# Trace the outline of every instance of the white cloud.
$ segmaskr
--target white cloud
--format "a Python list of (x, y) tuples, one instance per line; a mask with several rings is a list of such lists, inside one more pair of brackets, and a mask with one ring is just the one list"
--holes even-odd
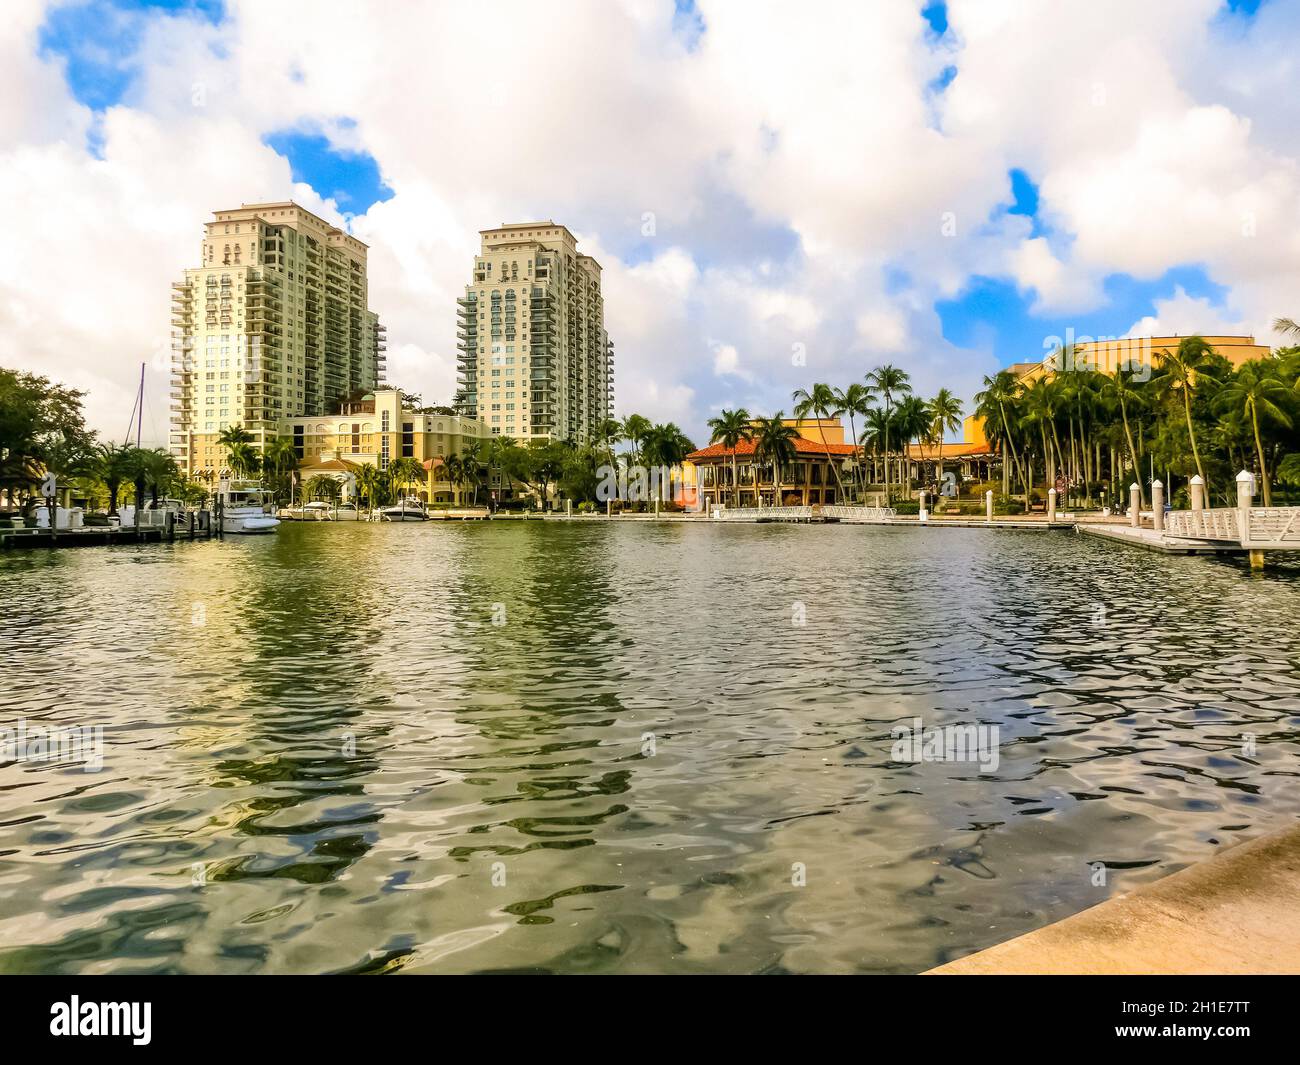
[[(951, 35), (936, 49), (914, 3), (862, 4), (700, 3), (707, 30), (692, 53), (672, 33), (671, 3), (570, 4), (567, 18), (538, 3), (389, 5), (382, 18), (343, 0), (234, 4), (222, 25), (153, 14), (137, 63), (143, 76), (102, 121), (102, 159), (85, 146), (93, 115), (69, 95), (58, 63), (38, 57), (39, 4), (31, 0), (7, 7), (0, 43), (0, 192), (13, 207), (0, 260), (0, 361), (42, 371), (89, 390), (93, 422), (117, 434), (124, 428), (138, 363), (166, 350), (169, 286), (195, 258), (202, 222), (221, 206), (290, 196), (336, 220), (339, 206), (291, 180), (288, 164), (262, 143), (269, 131), (323, 129), (340, 146), (372, 153), (394, 195), (350, 222), (371, 248), (371, 303), (388, 325), (390, 377), (436, 401), (455, 389), (455, 308), (482, 228), (531, 217), (565, 222), (603, 265), (607, 323), (616, 346), (617, 404), (695, 431), (718, 406), (788, 407), (790, 390), (820, 379), (843, 385), (885, 359), (906, 366), (923, 392), (945, 385), (970, 395), (984, 372), (1029, 353), (956, 348), (942, 337), (934, 301), (957, 295), (974, 275), (1004, 276), (1037, 293), (1036, 312), (1067, 313), (1099, 304), (1101, 278), (1118, 271), (1151, 278), (1178, 264), (1202, 263), (1246, 328), (1265, 336), (1273, 315), (1300, 315), (1300, 194), (1291, 99), (1299, 18), (1262, 7), (1256, 29), (1232, 38), (1212, 26), (1219, 0), (950, 1)], [(1032, 237), (1028, 219), (1005, 214), (1011, 167), (1025, 168), (1040, 188), (1040, 215), (1053, 237)], [(1162, 303), (1150, 321), (1205, 331), (1222, 313), (1181, 293)], [(157, 440), (166, 432), (166, 372), (149, 372)], [(927, 86), (950, 62), (959, 74), (937, 101)], [(655, 236), (641, 235), (645, 213), (655, 214)]]

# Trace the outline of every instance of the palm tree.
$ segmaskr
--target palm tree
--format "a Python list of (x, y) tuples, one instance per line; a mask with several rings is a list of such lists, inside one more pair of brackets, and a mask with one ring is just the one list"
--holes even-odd
[(174, 457), (166, 449), (157, 448), (153, 449), (141, 449), (138, 460), (155, 507), (157, 506), (160, 494), (167, 492), (172, 484), (179, 477), (179, 470)]
[[(777, 411), (771, 418), (759, 417), (754, 424), (755, 465), (765, 462), (772, 463), (773, 477), (773, 505), (780, 505), (780, 471), (783, 466), (788, 466), (796, 460), (797, 446), (795, 442), (799, 437), (798, 430), (784, 422), (783, 411)], [(755, 481), (756, 496), (762, 504), (756, 476)]]
[(897, 436), (901, 446), (902, 466), (900, 473), (900, 482), (906, 494), (910, 484), (908, 473), (907, 444), (914, 439), (918, 442), (918, 449), (930, 438), (932, 421), (927, 402), (918, 397), (907, 394), (898, 404), (891, 419), (893, 431)]
[(507, 435), (495, 435), (489, 439), (486, 463), (489, 475), (495, 470), (497, 474), (497, 484), (503, 491), (510, 486), (510, 479), (504, 473), (505, 456), (516, 444), (515, 440)]
[(1270, 479), (1260, 435), (1260, 418), (1261, 414), (1288, 428), (1292, 428), (1292, 419), (1278, 403), (1287, 399), (1291, 391), (1274, 373), (1275, 367), (1260, 359), (1242, 364), (1220, 393), (1218, 399), (1222, 405), (1248, 417), (1252, 428), (1263, 491), (1264, 506), (1272, 506)]
[[(1140, 408), (1146, 399), (1146, 393), (1138, 387), (1135, 379), (1136, 371), (1128, 368), (1119, 368), (1116, 373), (1108, 377), (1103, 386), (1103, 393), (1117, 403), (1120, 412), (1124, 435), (1140, 492), (1143, 484), (1139, 469), (1140, 453), (1135, 447), (1128, 414), (1130, 405)], [(1144, 501), (1140, 495), (1140, 505)]]
[(383, 480), (382, 474), (373, 463), (363, 463), (356, 470), (356, 482), (359, 494), (365, 498), (369, 506), (373, 508), (376, 504), (376, 499)]
[(96, 458), (97, 475), (104, 484), (109, 496), (109, 515), (117, 514), (117, 502), (121, 484), (130, 478), (127, 461), (131, 448), (124, 445), (119, 445), (109, 442), (98, 446)]
[(281, 488), (287, 487), (288, 477), (298, 467), (298, 458), (293, 439), (285, 436), (279, 436), (266, 443), (262, 453), (262, 470), (264, 477), (273, 482), (270, 486), (278, 493)]
[(261, 457), (251, 444), (244, 442), (237, 442), (229, 446), (229, 466), (233, 474), (239, 478), (251, 478), (256, 475), (261, 467)]
[(830, 385), (816, 382), (810, 392), (800, 389), (793, 391), (791, 399), (795, 403), (794, 412), (796, 418), (803, 419), (812, 413), (819, 421), (818, 429), (825, 452), (827, 462), (831, 469), (836, 481), (839, 499), (843, 499), (843, 487), (837, 464), (833, 461), (825, 435), (822, 419), (835, 416), (841, 413), (836, 392)]
[[(996, 422), (1000, 427), (1000, 438), (1008, 450), (1012, 466), (1021, 478), (1022, 484), (1027, 483), (1021, 470), (1007, 410), (1017, 400), (1018, 382), (1010, 370), (1003, 370), (992, 376), (984, 376), (985, 389), (976, 395), (977, 412), (983, 419), (986, 425)], [(1026, 510), (1028, 507), (1028, 492), (1026, 487)], [(1004, 461), (1004, 471), (1008, 468)]]
[(422, 478), (424, 473), (422, 465), (412, 457), (399, 457), (389, 462), (388, 474), (394, 486), (399, 486), (406, 490), (401, 495), (409, 495), (410, 487), (412, 483)]
[(307, 480), (303, 487), (305, 492), (313, 499), (332, 501), (337, 500), (340, 489), (340, 484), (335, 478), (324, 475), (316, 475)]
[(473, 489), (472, 501), (476, 506), (479, 488), (482, 482), (482, 473), (484, 462), (481, 442), (474, 440), (464, 445), (461, 452), (461, 465), (462, 483)]
[(631, 453), (634, 465), (640, 461), (640, 448), (641, 442), (652, 427), (649, 420), (638, 414), (630, 414), (622, 422), (621, 436), (631, 444)]
[(844, 389), (835, 391), (836, 404), (840, 411), (848, 414), (850, 422), (850, 436), (855, 448), (855, 467), (854, 472), (856, 493), (862, 490), (862, 461), (857, 452), (858, 440), (855, 421), (857, 415), (865, 415), (870, 408), (871, 390), (864, 384), (853, 382)]
[(1279, 317), (1274, 320), (1273, 325), (1274, 330), (1286, 336), (1294, 338), (1300, 339), (1300, 324), (1291, 318), (1283, 317)]
[[(865, 455), (866, 445), (870, 445), (872, 449), (872, 483), (875, 482), (876, 462), (881, 458), (883, 443), (888, 440), (889, 421), (883, 409), (876, 407), (868, 407), (864, 413), (864, 429), (859, 439)], [(887, 469), (884, 474), (887, 478)]]
[(905, 371), (890, 364), (886, 364), (868, 373), (865, 378), (868, 389), (874, 394), (880, 395), (885, 402), (884, 413), (885, 421), (883, 438), (885, 461), (885, 492), (887, 505), (890, 498), (889, 464), (890, 440), (890, 425), (893, 409), (893, 397), (897, 394), (907, 394), (911, 392), (910, 375)]
[(228, 426), (220, 431), (217, 437), (217, 443), (228, 450), (238, 444), (251, 444), (254, 438), (252, 433), (237, 424)]
[(739, 507), (739, 488), (737, 474), (736, 450), (740, 442), (752, 440), (754, 433), (749, 412), (744, 407), (733, 410), (722, 410), (718, 416), (709, 419), (708, 424), (712, 434), (710, 440), (711, 444), (721, 443), (731, 454), (732, 491), (734, 505)]
[(453, 491), (453, 503), (458, 506), (460, 501), (459, 490), (464, 478), (464, 463), (458, 454), (454, 453), (440, 460), (444, 475), (451, 486)]
[(603, 451), (611, 467), (615, 466), (614, 447), (623, 436), (623, 423), (616, 419), (606, 418), (598, 422), (593, 432), (593, 442), (596, 448)]
[[(1182, 395), (1186, 425), (1198, 474), (1205, 482), (1206, 477), (1196, 438), (1191, 409), (1192, 394), (1198, 377), (1213, 381), (1206, 368), (1208, 361), (1215, 354), (1212, 347), (1202, 336), (1189, 336), (1181, 339), (1175, 352), (1171, 354), (1168, 350), (1162, 352), (1162, 368), (1160, 377), (1165, 386), (1180, 391)], [(1206, 491), (1210, 488), (1206, 481)]]
[(955, 432), (960, 428), (963, 410), (961, 401), (948, 388), (941, 388), (935, 397), (928, 405), (931, 422), (931, 434), (938, 447), (938, 473), (937, 480), (941, 486), (943, 480), (943, 454), (944, 438), (947, 432)]

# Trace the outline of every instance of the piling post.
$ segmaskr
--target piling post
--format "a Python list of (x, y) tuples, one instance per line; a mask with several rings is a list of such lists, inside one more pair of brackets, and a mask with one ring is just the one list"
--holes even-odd
[[(1244, 469), (1236, 475), (1238, 523), (1239, 539), (1243, 547), (1247, 546), (1250, 538), (1250, 514), (1254, 491), (1254, 475)], [(1250, 555), (1251, 568), (1263, 568), (1263, 551), (1252, 551)]]
[(927, 493), (925, 489), (921, 489), (919, 493), (919, 512), (918, 510), (919, 521), (924, 523), (928, 520), (927, 503)]
[(1194, 524), (1198, 531), (1204, 532), (1203, 526), (1205, 503), (1205, 483), (1203, 478), (1198, 474), (1191, 477), (1189, 483), (1190, 501)]
[(1162, 533), (1164, 529), (1164, 486), (1160, 480), (1155, 480), (1152, 484), (1153, 512), (1153, 528), (1158, 533)]
[(1139, 484), (1135, 482), (1130, 485), (1130, 503), (1129, 508), (1130, 526), (1134, 528), (1140, 528), (1141, 489)]
[(993, 519), (993, 490), (986, 490), (985, 497), (986, 523), (991, 523)]
[(566, 504), (566, 519), (572, 519), (572, 499), (566, 498), (565, 502)]
[(1054, 524), (1056, 520), (1057, 504), (1057, 490), (1053, 487), (1048, 489), (1047, 506), (1047, 516), (1048, 524)]

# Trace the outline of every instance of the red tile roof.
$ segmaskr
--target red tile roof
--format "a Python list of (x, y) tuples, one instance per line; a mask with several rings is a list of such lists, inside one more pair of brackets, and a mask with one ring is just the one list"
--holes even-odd
[[(851, 456), (858, 450), (851, 444), (824, 443), (796, 436), (792, 441), (798, 454), (825, 458), (828, 452), (833, 456)], [(719, 443), (691, 453), (686, 456), (687, 461), (697, 462), (723, 458), (730, 459), (732, 450)], [(753, 456), (755, 451), (755, 442), (742, 440), (734, 450), (737, 457)]]

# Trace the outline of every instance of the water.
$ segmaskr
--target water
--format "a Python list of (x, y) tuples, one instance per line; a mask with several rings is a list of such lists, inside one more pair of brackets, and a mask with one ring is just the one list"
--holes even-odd
[[(789, 526), (501, 522), (458, 525), (285, 525), (274, 538), (0, 555), (1, 720), (105, 726), (104, 770), (27, 762), (0, 765), (0, 972), (914, 972), (1045, 924), (1203, 858), (1241, 835), (1283, 826), (1300, 814), (1296, 756), (1300, 737), (1300, 568), (1286, 565), (1257, 577), (1239, 563), (1153, 555), (1068, 533)], [(981, 720), (1001, 727), (1000, 765), (989, 775), (968, 764), (890, 762), (892, 724), (920, 715), (928, 725)]]

